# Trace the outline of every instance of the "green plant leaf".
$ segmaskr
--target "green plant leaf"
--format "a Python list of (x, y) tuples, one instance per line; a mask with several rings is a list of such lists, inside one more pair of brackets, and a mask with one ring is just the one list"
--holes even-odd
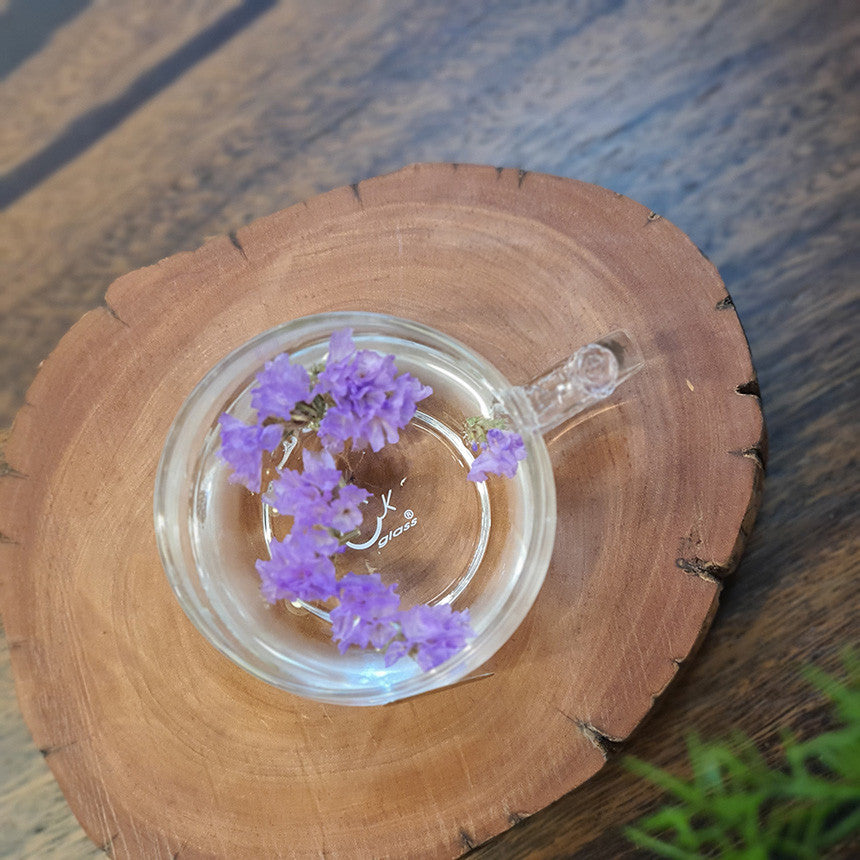
[(750, 738), (736, 731), (725, 741), (704, 740), (694, 733), (686, 738), (691, 774), (686, 780), (631, 756), (625, 763), (632, 772), (652, 782), (672, 797), (673, 801), (625, 830), (629, 839), (638, 846), (666, 858), (698, 858), (704, 856), (750, 860), (784, 857), (816, 859), (860, 830), (860, 659), (855, 649), (843, 653), (844, 678), (835, 678), (815, 667), (806, 667), (803, 675), (829, 700), (837, 727), (802, 742), (791, 732), (781, 731), (783, 758), (771, 768)]

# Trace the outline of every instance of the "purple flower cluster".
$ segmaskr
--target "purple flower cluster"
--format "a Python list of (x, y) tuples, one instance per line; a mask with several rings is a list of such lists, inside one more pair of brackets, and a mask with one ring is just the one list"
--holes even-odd
[(267, 363), (262, 371), (256, 377), (257, 384), (251, 391), (253, 408), (258, 411), (258, 419), (274, 418), (289, 422), (293, 417), (293, 411), (298, 404), (310, 399), (310, 379), (307, 370), (301, 365), (292, 364), (289, 355), (282, 354)]
[(342, 450), (345, 442), (351, 439), (353, 447), (359, 449), (369, 446), (376, 453), (387, 443), (396, 443), (399, 438), (399, 430), (405, 427), (415, 414), (417, 402), (430, 395), (433, 391), (406, 372), (398, 376), (393, 355), (383, 356), (371, 350), (356, 350), (350, 328), (333, 333), (325, 368), (319, 375), (314, 394), (320, 393), (332, 399), (333, 403), (327, 410), (319, 425), (320, 438), (326, 448), (334, 453)]
[[(474, 634), (470, 626), (468, 610), (457, 612), (447, 605), (421, 605), (402, 610), (396, 585), (385, 586), (378, 574), (357, 575), (351, 571), (338, 580), (333, 559), (362, 520), (361, 506), (370, 495), (367, 490), (346, 482), (334, 459), (349, 441), (356, 450), (369, 446), (374, 452), (399, 439), (399, 433), (414, 416), (418, 402), (433, 392), (408, 373), (398, 374), (393, 356), (356, 348), (349, 328), (333, 333), (325, 366), (312, 374), (283, 354), (266, 363), (251, 391), (251, 404), (258, 414), (255, 424), (247, 424), (225, 413), (220, 419), (221, 455), (232, 470), (230, 479), (259, 494), (265, 453), (274, 453), (289, 437), (316, 429), (323, 451), (302, 450), (302, 471), (282, 467), (262, 497), (272, 508), (294, 520), (285, 539), (269, 543), (269, 558), (256, 561), (263, 596), (272, 604), (278, 600), (331, 602), (332, 636), (342, 654), (351, 646), (383, 650), (387, 667), (408, 654), (426, 672), (460, 651)], [(505, 474), (525, 455), (500, 431), (492, 430), (468, 477), (483, 481), (487, 470)]]
[(332, 556), (343, 550), (342, 537), (360, 525), (363, 517), (359, 507), (371, 495), (367, 490), (346, 483), (332, 456), (326, 451), (315, 453), (305, 448), (302, 454), (303, 472), (284, 468), (263, 499), (281, 514), (293, 517), (291, 531), (283, 541), (270, 543), (270, 560), (259, 560), (256, 565), (262, 581), (262, 592), (270, 603), (280, 599), (297, 600), (327, 600), (335, 594), (337, 584)]
[(396, 585), (384, 586), (379, 574), (356, 574), (350, 571), (337, 581), (332, 556), (342, 548), (337, 538), (326, 530), (314, 527), (294, 527), (283, 541), (271, 543), (271, 559), (257, 561), (256, 568), (261, 577), (263, 595), (271, 603), (281, 600), (326, 601), (335, 598), (339, 601), (331, 610), (332, 636), (342, 654), (351, 646), (362, 648), (372, 647), (385, 652), (385, 665), (389, 666), (406, 655), (412, 657), (423, 671), (432, 669), (460, 651), (474, 634), (469, 622), (469, 611), (456, 612), (448, 605), (418, 605), (402, 611)]
[(253, 492), (261, 492), (262, 464), (264, 454), (275, 450), (283, 441), (297, 405), (310, 399), (310, 383), (308, 371), (300, 365), (293, 365), (285, 353), (268, 362), (256, 377), (257, 384), (251, 391), (253, 408), (257, 410), (257, 422), (249, 425), (226, 413), (219, 418), (221, 437), (220, 455), (233, 470), (229, 481), (243, 484)]
[(342, 654), (352, 645), (364, 648), (370, 645), (385, 652), (385, 665), (389, 666), (404, 656), (411, 656), (424, 672), (432, 669), (463, 649), (474, 633), (470, 625), (468, 609), (461, 612), (453, 611), (449, 605), (418, 605), (406, 610), (400, 610), (400, 599), (396, 593), (396, 585), (384, 586), (379, 574), (359, 575), (348, 573), (338, 584), (338, 596), (341, 603), (330, 612), (333, 628), (333, 636)]
[(264, 496), (264, 500), (282, 515), (294, 517), (294, 527), (305, 528), (320, 527), (344, 534), (350, 532), (361, 524), (363, 516), (358, 507), (372, 495), (368, 491), (353, 484), (346, 484), (331, 454), (325, 451), (316, 453), (304, 448), (302, 454), (303, 472), (284, 468)]
[(261, 559), (256, 562), (256, 568), (261, 578), (261, 590), (264, 597), (272, 604), (281, 599), (310, 601), (327, 600), (335, 591), (337, 584), (332, 556), (342, 548), (338, 538), (325, 529), (301, 527), (294, 527), (282, 542), (274, 541), (270, 544), (270, 559)]
[(463, 649), (469, 639), (475, 635), (470, 625), (468, 609), (459, 612), (453, 611), (449, 604), (429, 605), (419, 604), (399, 614), (400, 636), (394, 639), (386, 652), (386, 665), (390, 665), (404, 655), (413, 657), (421, 669), (426, 671), (435, 667)]
[(337, 588), (339, 603), (330, 613), (332, 624), (332, 638), (339, 643), (339, 649), (342, 654), (353, 644), (363, 649), (370, 645), (378, 649), (385, 648), (397, 631), (396, 623), (400, 605), (400, 598), (396, 593), (397, 585), (383, 586), (380, 574), (356, 574), (350, 571), (339, 582)]
[(414, 416), (417, 403), (433, 392), (408, 373), (398, 375), (393, 354), (384, 356), (371, 350), (356, 350), (351, 328), (332, 333), (326, 363), (313, 382), (306, 368), (291, 362), (289, 355), (283, 354), (266, 363), (251, 391), (251, 402), (258, 415), (255, 424), (249, 425), (227, 414), (221, 415), (221, 456), (232, 468), (231, 481), (242, 483), (253, 492), (260, 492), (263, 455), (275, 450), (285, 438), (307, 428), (318, 429), (319, 438), (327, 451), (338, 454), (349, 440), (357, 450), (369, 446), (376, 453), (386, 444), (398, 441), (400, 432)]
[(283, 438), (282, 428), (275, 425), (248, 425), (225, 412), (219, 419), (221, 438), (220, 456), (230, 465), (232, 472), (228, 480), (235, 483), (241, 483), (253, 492), (260, 492), (263, 454), (276, 448)]
[(511, 478), (516, 474), (518, 463), (526, 457), (525, 445), (521, 436), (513, 431), (496, 428), (492, 428), (487, 431), (486, 442), (480, 443), (480, 451), (473, 461), (467, 477), (470, 481), (478, 482), (486, 480), (488, 474), (496, 474)]

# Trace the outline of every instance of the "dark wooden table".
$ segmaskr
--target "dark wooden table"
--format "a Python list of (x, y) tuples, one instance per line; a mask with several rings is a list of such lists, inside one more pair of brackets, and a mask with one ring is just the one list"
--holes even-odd
[[(746, 329), (759, 377), (771, 443), (764, 502), (747, 554), (723, 593), (721, 610), (702, 648), (627, 745), (627, 751), (664, 767), (684, 770), (683, 735), (692, 729), (711, 737), (742, 728), (773, 755), (782, 727), (810, 735), (827, 723), (826, 709), (798, 675), (805, 662), (836, 670), (841, 647), (858, 639), (857, 417), (858, 203), (860, 188), (860, 12), (855, 2), (538, 2), (239, 2), (232, 0), (99, 4), (0, 0), (0, 220), (0, 426), (10, 424), (42, 359), (79, 315), (99, 304), (110, 281), (122, 274), (314, 194), (419, 161), (477, 162), (537, 170), (596, 182), (640, 201), (686, 231), (720, 270)], [(64, 858), (98, 856), (72, 816), (17, 711), (6, 648), (0, 658), (0, 857)], [(593, 781), (474, 852), (481, 857), (611, 857), (631, 851), (619, 828), (656, 804), (659, 792), (626, 772), (616, 755)]]

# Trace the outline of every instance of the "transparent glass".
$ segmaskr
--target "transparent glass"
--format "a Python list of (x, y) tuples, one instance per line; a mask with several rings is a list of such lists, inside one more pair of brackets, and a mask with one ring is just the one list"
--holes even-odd
[[(228, 355), (201, 380), (181, 408), (168, 435), (157, 474), (154, 500), (156, 537), (167, 577), (189, 619), (218, 650), (258, 678), (301, 696), (344, 705), (378, 705), (456, 682), (470, 675), (505, 643), (526, 615), (543, 583), (553, 548), (556, 515), (555, 486), (543, 433), (605, 397), (639, 365), (629, 338), (619, 332), (581, 350), (526, 386), (512, 386), (495, 367), (453, 338), (416, 322), (373, 313), (328, 313), (303, 318), (267, 331)], [(407, 657), (386, 668), (380, 653), (352, 648), (342, 656), (332, 642), (326, 608), (300, 602), (269, 605), (261, 595), (255, 561), (268, 557), (268, 544), (283, 537), (288, 524), (255, 495), (228, 480), (228, 467), (220, 460), (218, 418), (224, 411), (249, 422), (255, 418), (250, 402), (254, 377), (267, 361), (284, 352), (308, 367), (324, 361), (331, 332), (350, 326), (358, 348), (394, 354), (399, 372), (408, 371), (433, 390), (399, 440), (378, 452), (349, 452), (339, 464), (349, 478), (372, 493), (359, 534), (351, 540), (345, 553), (335, 556), (338, 572), (378, 572), (385, 583), (397, 581), (403, 608), (419, 603), (450, 603), (455, 610), (469, 609), (475, 636), (461, 652), (428, 672)], [(474, 456), (461, 437), (466, 417), (502, 417), (521, 434), (528, 454), (513, 479), (495, 478), (476, 484), (465, 478)], [(284, 452), (282, 464), (294, 464), (304, 444), (315, 444), (310, 433)]]

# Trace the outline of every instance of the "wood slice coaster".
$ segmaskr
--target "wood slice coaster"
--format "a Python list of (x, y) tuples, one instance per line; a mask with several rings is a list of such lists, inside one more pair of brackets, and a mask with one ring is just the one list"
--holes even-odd
[[(328, 193), (119, 279), (108, 290), (106, 305), (85, 315), (44, 363), (12, 428), (0, 474), (1, 604), (22, 712), (74, 811), (91, 838), (117, 856), (244, 857), (282, 856), (403, 857), (459, 855), (575, 788), (601, 768), (611, 745), (629, 736), (693, 650), (714, 616), (722, 577), (735, 567), (759, 503), (764, 430), (754, 373), (740, 322), (716, 270), (678, 228), (619, 194), (568, 179), (491, 167), (420, 165)], [(486, 668), (490, 676), (384, 707), (348, 708), (306, 701), (257, 681), (215, 651), (187, 620), (170, 590), (157, 554), (152, 517), (153, 481), (163, 442), (179, 406), (208, 368), (247, 339), (286, 320), (329, 310), (373, 310), (419, 320), (460, 339), (521, 384), (602, 333), (626, 328), (647, 355), (646, 365), (600, 412), (549, 439), (558, 490), (558, 536), (546, 583), (527, 619)]]

